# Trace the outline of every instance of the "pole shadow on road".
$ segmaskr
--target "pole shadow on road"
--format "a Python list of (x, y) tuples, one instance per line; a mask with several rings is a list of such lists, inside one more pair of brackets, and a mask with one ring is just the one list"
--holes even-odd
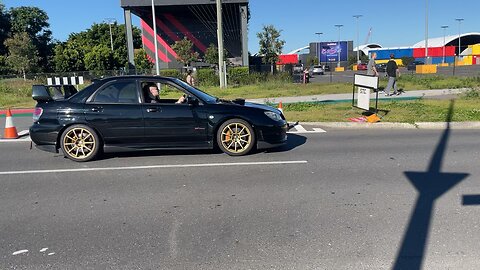
[(431, 220), (435, 205), (435, 201), (452, 188), (466, 178), (470, 174), (464, 173), (442, 173), (441, 168), (447, 145), (450, 134), (450, 124), (453, 114), (454, 101), (452, 99), (449, 109), (446, 121), (447, 127), (442, 136), (431, 159), (427, 172), (414, 172), (408, 171), (403, 172), (416, 189), (418, 193), (417, 199), (411, 214), (410, 221), (406, 230), (393, 267), (394, 270), (421, 270), (428, 241)]

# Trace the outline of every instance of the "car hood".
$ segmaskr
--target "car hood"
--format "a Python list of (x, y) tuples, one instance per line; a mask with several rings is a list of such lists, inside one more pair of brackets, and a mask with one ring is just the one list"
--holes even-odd
[(267, 105), (256, 103), (251, 102), (247, 102), (243, 99), (238, 99), (234, 100), (219, 100), (219, 103), (236, 106), (242, 106), (252, 108), (262, 109), (262, 110), (274, 112), (280, 114), (281, 114), (281, 111), (273, 107)]

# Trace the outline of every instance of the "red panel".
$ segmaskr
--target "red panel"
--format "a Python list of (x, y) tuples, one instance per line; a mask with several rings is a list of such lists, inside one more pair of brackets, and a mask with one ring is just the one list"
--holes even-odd
[(278, 60), (277, 65), (293, 64), (297, 64), (298, 62), (298, 55), (296, 54), (291, 54), (287, 55), (279, 55), (279, 62)]
[[(429, 47), (428, 52), (428, 56), (435, 57), (443, 57), (443, 47)], [(413, 57), (416, 58), (424, 58), (425, 56), (425, 48), (414, 48), (413, 53)], [(455, 54), (455, 46), (446, 46), (445, 49), (445, 56), (454, 56)]]

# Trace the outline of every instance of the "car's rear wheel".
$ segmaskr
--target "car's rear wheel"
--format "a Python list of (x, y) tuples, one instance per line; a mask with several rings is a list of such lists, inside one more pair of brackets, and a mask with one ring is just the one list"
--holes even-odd
[(219, 148), (225, 153), (232, 156), (239, 156), (248, 154), (253, 148), (255, 144), (256, 140), (253, 128), (251, 126), (248, 122), (240, 119), (230, 119), (223, 123), (218, 130), (217, 135), (217, 140)]
[(89, 127), (85, 125), (74, 125), (67, 128), (62, 134), (60, 144), (61, 142), (61, 147), (65, 156), (66, 157), (74, 161), (80, 162), (84, 162), (89, 161), (95, 158), (98, 154), (101, 147), (101, 143), (99, 138), (97, 134), (94, 130)]

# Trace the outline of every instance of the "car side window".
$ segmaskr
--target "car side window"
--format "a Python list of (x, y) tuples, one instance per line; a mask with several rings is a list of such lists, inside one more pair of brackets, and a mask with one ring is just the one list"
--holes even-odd
[(131, 81), (125, 82), (115, 82), (107, 86), (99, 91), (95, 96), (92, 101), (96, 103), (116, 103), (125, 104), (134, 103), (138, 103), (138, 94), (135, 82)]
[[(165, 82), (150, 82), (146, 81), (141, 83), (141, 86), (144, 97), (144, 103), (155, 103), (180, 104), (184, 104), (182, 97), (186, 96), (186, 93), (176, 86)], [(149, 90), (149, 86), (155, 86), (158, 90), (159, 95), (155, 98)], [(157, 100), (152, 102), (153, 99)]]

